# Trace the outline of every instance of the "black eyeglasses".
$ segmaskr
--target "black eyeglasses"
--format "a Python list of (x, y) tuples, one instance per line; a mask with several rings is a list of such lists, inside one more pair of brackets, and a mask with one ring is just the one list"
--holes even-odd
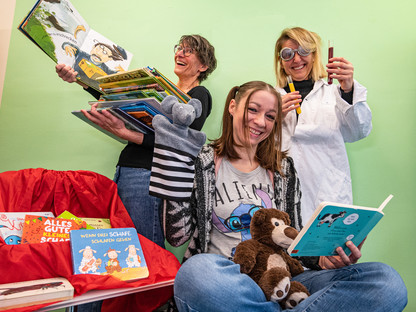
[(250, 228), (250, 224), (252, 217), (256, 211), (264, 207), (258, 206), (253, 206), (248, 212), (239, 216), (231, 216), (226, 219), (225, 219), (224, 223), (226, 227), (227, 227), (234, 232), (238, 232)]
[(194, 51), (195, 50), (189, 47), (183, 47), (182, 45), (178, 44), (174, 46), (174, 52), (175, 54), (182, 51), (184, 57), (185, 56), (190, 56)]
[(293, 49), (288, 47), (282, 48), (279, 54), (279, 55), (284, 61), (288, 61), (294, 58), (296, 52), (301, 56), (307, 56), (313, 51), (306, 49), (305, 49), (300, 46), (299, 45), (298, 49)]

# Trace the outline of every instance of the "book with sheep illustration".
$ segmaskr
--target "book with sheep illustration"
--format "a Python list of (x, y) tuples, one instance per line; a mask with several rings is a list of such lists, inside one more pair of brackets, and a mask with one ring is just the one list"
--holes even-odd
[(134, 228), (112, 228), (108, 229), (82, 230), (71, 231), (70, 236), (73, 270), (74, 274), (88, 274), (107, 275), (111, 274), (112, 276), (124, 281), (132, 281), (148, 277), (149, 273), (137, 232)]

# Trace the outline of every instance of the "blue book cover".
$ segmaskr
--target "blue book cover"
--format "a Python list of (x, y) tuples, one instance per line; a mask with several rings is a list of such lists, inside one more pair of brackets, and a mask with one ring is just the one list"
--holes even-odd
[(373, 208), (342, 204), (325, 202), (321, 203), (308, 222), (301, 231), (288, 249), (289, 256), (324, 256), (339, 255), (335, 250), (338, 247), (342, 247), (344, 251), (349, 256), (351, 252), (345, 243), (350, 240), (357, 246), (362, 242), (369, 233), (385, 214), (381, 211), (392, 197), (391, 194), (379, 208)]
[(109, 111), (124, 122), (126, 126), (126, 128), (147, 134), (155, 132), (154, 131), (154, 129), (141, 121), (132, 116), (128, 113), (118, 107), (113, 107), (115, 108), (110, 108)]
[(74, 274), (85, 274), (110, 275), (125, 281), (133, 281), (139, 279), (148, 277), (149, 273), (137, 232), (135, 228), (112, 228), (108, 229), (80, 230), (74, 230), (70, 232), (70, 236), (73, 270)]
[(151, 116), (155, 116), (157, 114), (161, 114), (159, 111), (151, 107), (141, 104), (134, 104), (130, 105), (122, 106), (119, 108), (127, 112), (143, 111), (148, 112)]

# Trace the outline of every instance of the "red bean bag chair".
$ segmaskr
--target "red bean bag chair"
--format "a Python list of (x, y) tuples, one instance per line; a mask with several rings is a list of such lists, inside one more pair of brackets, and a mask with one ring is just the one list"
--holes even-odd
[[(133, 222), (117, 194), (117, 186), (113, 181), (102, 175), (88, 171), (57, 171), (38, 168), (0, 173), (0, 212), (23, 212), (52, 211), (56, 217), (66, 209), (78, 217), (109, 218), (113, 228), (134, 227)], [(123, 282), (111, 276), (106, 276), (87, 274), (73, 275), (71, 258), (70, 243), (64, 242), (12, 245), (6, 245), (0, 238), (0, 254), (1, 258), (0, 273), (0, 284), (56, 277), (66, 277), (75, 288), (75, 297), (94, 289), (109, 289), (129, 287), (147, 286), (171, 280), (175, 277), (180, 265), (175, 256), (144, 237), (138, 234), (149, 270), (150, 277), (133, 282)], [(101, 311), (151, 311), (163, 304), (174, 294), (172, 285), (117, 298), (104, 300)], [(44, 304), (30, 307), (16, 309), (13, 311), (32, 311), (49, 304)]]

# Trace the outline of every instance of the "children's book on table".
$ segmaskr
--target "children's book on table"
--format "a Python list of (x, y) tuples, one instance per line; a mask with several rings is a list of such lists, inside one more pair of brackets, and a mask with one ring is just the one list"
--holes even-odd
[(11, 245), (16, 245), (21, 243), (24, 224), (26, 215), (31, 215), (49, 217), (54, 217), (53, 213), (51, 212), (0, 212), (0, 237), (4, 240), (6, 244)]
[(132, 281), (148, 277), (149, 273), (147, 265), (136, 229), (132, 228), (113, 228), (109, 229), (83, 230), (74, 230), (70, 232), (70, 238), (73, 269), (74, 274), (87, 274), (110, 275), (124, 281)]
[(70, 241), (70, 230), (84, 229), (88, 227), (85, 221), (80, 221), (72, 219), (68, 219), (48, 217), (39, 216), (31, 215), (26, 215), (25, 218), (22, 235), (22, 244), (56, 242)]
[(52, 302), (72, 299), (74, 294), (74, 289), (67, 279), (60, 277), (56, 278), (43, 279), (12, 283), (0, 284), (0, 311), (5, 310), (14, 309)]
[(96, 229), (109, 228), (111, 228), (111, 223), (110, 219), (106, 218), (94, 218), (84, 217), (80, 217), (81, 220), (86, 222), (89, 225)]
[(374, 208), (336, 203), (326, 202), (321, 203), (307, 223), (287, 250), (290, 256), (325, 256), (338, 255), (336, 248), (341, 246), (347, 255), (352, 253), (346, 245), (346, 241), (351, 241), (357, 246), (363, 241), (374, 227), (384, 215), (383, 209), (393, 196), (389, 195), (379, 208)]
[(59, 64), (62, 63), (73, 67), (78, 73), (78, 79), (87, 85), (99, 91), (99, 85), (95, 78), (127, 70), (132, 58), (132, 54), (91, 28), (75, 8), (69, 0), (52, 1), (50, 0), (38, 0), (17, 28), (24, 34), (54, 61)]

